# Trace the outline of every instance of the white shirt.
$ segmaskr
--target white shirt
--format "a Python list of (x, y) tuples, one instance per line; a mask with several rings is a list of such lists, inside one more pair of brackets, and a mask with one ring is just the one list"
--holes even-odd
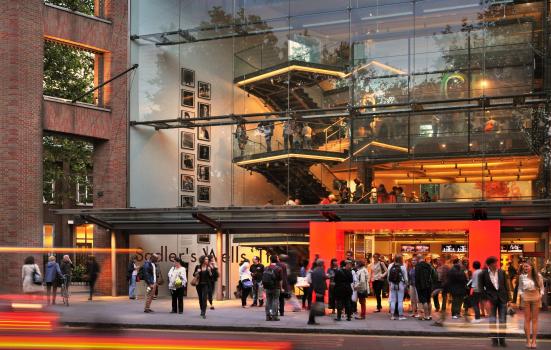
[(154, 263), (150, 263), (152, 264), (153, 276), (153, 281), (155, 284), (157, 280), (156, 273), (156, 265)]
[(137, 276), (138, 271), (137, 266), (134, 262), (133, 267), (132, 277), (133, 276)]
[[(525, 291), (531, 291), (535, 290), (539, 287), (528, 275), (523, 273), (519, 277), (519, 288), (518, 290), (520, 295), (523, 295)], [(540, 287), (540, 292), (543, 297), (544, 294), (544, 289)], [(538, 278), (542, 278), (539, 275)], [(541, 280), (537, 282), (541, 283)]]
[(499, 277), (498, 271), (500, 270), (496, 269), (493, 273), (489, 268), (488, 270), (491, 281), (494, 286), (496, 290), (499, 290), (499, 286), (498, 275)]
[(380, 262), (378, 262), (370, 264), (371, 276), (371, 280), (373, 281), (380, 280), (384, 280), (384, 277), (385, 279), (387, 273), (387, 269), (385, 265)]
[(240, 276), (240, 281), (248, 280), (252, 281), (252, 276), (250, 270), (250, 265), (248, 262), (244, 262), (241, 266), (239, 270)]

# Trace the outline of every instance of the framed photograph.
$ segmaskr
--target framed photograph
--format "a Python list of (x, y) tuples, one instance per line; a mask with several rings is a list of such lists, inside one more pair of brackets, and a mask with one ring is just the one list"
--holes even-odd
[(205, 161), (210, 161), (210, 145), (198, 144), (198, 160)]
[(195, 105), (194, 101), (195, 103), (194, 91), (191, 91), (182, 89), (181, 92), (181, 106), (185, 107), (189, 107), (193, 108)]
[(210, 234), (197, 234), (197, 243), (200, 244), (210, 244)]
[(180, 206), (186, 208), (190, 208), (194, 207), (194, 200), (195, 202), (194, 196), (185, 195), (181, 195), (181, 202)]
[(184, 170), (194, 170), (195, 160), (195, 155), (191, 153), (186, 153), (182, 152), (181, 155), (181, 169)]
[(206, 141), (210, 141), (211, 139), (211, 134), (210, 136), (211, 128), (210, 126), (202, 126), (196, 129), (198, 129), (198, 135), (197, 133), (198, 139), (199, 140)]
[(193, 175), (181, 174), (181, 190), (185, 192), (193, 192), (194, 190), (194, 177)]
[(211, 98), (211, 84), (206, 82), (198, 81), (198, 97), (203, 99), (207, 99), (210, 100)]
[(188, 119), (195, 118), (195, 113), (194, 111), (182, 110), (181, 109), (181, 113), (180, 118), (183, 119)]
[(195, 87), (195, 71), (189, 69), (183, 68), (181, 68), (181, 85), (189, 87)]
[(198, 202), (210, 202), (210, 187), (208, 186), (197, 186), (197, 192)]
[(199, 118), (208, 117), (211, 115), (211, 108), (210, 104), (206, 103), (199, 102), (198, 105), (198, 114)]
[(210, 166), (204, 165), (198, 165), (198, 173), (197, 175), (198, 181), (205, 182), (210, 182)]
[(195, 135), (194, 133), (182, 131), (181, 134), (181, 148), (184, 149), (195, 149)]

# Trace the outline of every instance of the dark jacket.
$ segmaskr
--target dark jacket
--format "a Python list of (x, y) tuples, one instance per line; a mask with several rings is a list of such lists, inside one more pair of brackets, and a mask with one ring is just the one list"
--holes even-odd
[(466, 286), (467, 282), (467, 278), (464, 272), (459, 265), (454, 265), (448, 274), (447, 283), (447, 288), (450, 293), (454, 296), (459, 297), (464, 297), (467, 291), (467, 287)]
[(127, 267), (127, 273), (126, 278), (127, 276), (127, 280), (131, 280), (134, 269), (134, 262), (132, 261), (130, 261)]
[(89, 280), (94, 281), (97, 279), (98, 275), (100, 272), (100, 268), (98, 263), (94, 260), (95, 261), (89, 261), (87, 264), (87, 275), (88, 273)]
[(418, 262), (415, 268), (415, 287), (419, 290), (424, 290), (431, 289), (433, 284), (437, 281), (432, 281), (435, 277), (435, 272), (431, 265), (424, 261), (420, 261), (422, 262)]
[(273, 270), (275, 275), (276, 281), (275, 285), (273, 289), (266, 288), (264, 289), (273, 290), (282, 289), (282, 271), (281, 267), (277, 264), (271, 264), (265, 267), (266, 270)]
[(491, 280), (489, 272), (486, 268), (480, 275), (480, 288), (485, 297), (491, 302), (495, 304), (499, 302), (500, 303), (507, 303), (509, 300), (509, 292), (508, 287), (507, 278), (503, 270), (499, 269), (498, 272), (498, 289), (495, 288)]
[(322, 267), (316, 267), (315, 269), (311, 271), (310, 276), (311, 274), (311, 289), (317, 294), (325, 294), (327, 287), (326, 281), (327, 277)]
[(351, 297), (353, 293), (351, 285), (353, 281), (353, 276), (351, 270), (339, 269), (336, 273), (334, 278), (335, 282), (335, 296), (338, 298), (344, 298)]
[(254, 282), (261, 282), (262, 280), (262, 276), (264, 269), (264, 265), (259, 263), (260, 264), (254, 264), (250, 266), (250, 271)]
[(62, 260), (62, 261), (60, 264), (60, 269), (63, 275), (73, 276), (72, 275), (72, 273), (74, 266), (71, 262), (66, 261)]
[(144, 262), (143, 269), (143, 278), (146, 283), (146, 284), (150, 285), (154, 284), (155, 279), (153, 273), (153, 264), (151, 261), (147, 260)]
[(285, 292), (289, 292), (290, 290), (288, 280), (287, 264), (282, 262), (278, 262), (277, 265), (278, 266), (280, 267), (281, 271), (281, 276), (282, 280), (281, 282), (282, 288)]

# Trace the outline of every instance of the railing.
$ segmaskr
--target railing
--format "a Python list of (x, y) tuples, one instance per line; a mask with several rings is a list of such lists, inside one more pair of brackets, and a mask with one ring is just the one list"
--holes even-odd
[(331, 170), (325, 163), (320, 163), (312, 165), (309, 170), (321, 183), (328, 191), (333, 192), (334, 190), (334, 185), (336, 181), (339, 181), (339, 179)]

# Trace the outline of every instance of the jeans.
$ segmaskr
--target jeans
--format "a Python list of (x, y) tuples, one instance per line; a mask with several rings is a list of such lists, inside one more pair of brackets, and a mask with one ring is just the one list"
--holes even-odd
[(345, 296), (340, 296), (336, 299), (337, 313), (337, 319), (340, 320), (341, 318), (342, 312), (344, 308), (347, 318), (347, 319), (351, 319), (352, 311), (351, 298), (350, 294)]
[[(46, 282), (47, 302), (49, 304), (53, 303), (54, 305), (56, 301), (57, 288), (57, 286), (56, 282)], [(53, 288), (53, 292), (52, 294), (52, 290)]]
[(393, 283), (390, 283), (389, 288), (389, 298), (391, 314), (393, 317), (397, 313), (399, 317), (403, 316), (403, 303), (405, 291), (405, 287), (403, 283), (400, 283), (397, 285)]
[(479, 292), (474, 292), (472, 296), (472, 304), (475, 314), (475, 319), (480, 319), (481, 315), (480, 308), (481, 297), (481, 293)]
[(453, 295), (452, 293), (452, 316), (460, 316), (461, 311), (461, 307), (465, 298), (465, 295)]
[(272, 150), (271, 140), (272, 136), (265, 136), (266, 146), (266, 150), (267, 152), (271, 152)]
[(377, 302), (377, 309), (380, 310), (382, 309), (381, 299), (382, 297), (382, 293), (384, 285), (384, 281), (382, 280), (376, 280), (371, 284), (373, 284), (373, 288), (374, 292)]
[(242, 286), (241, 294), (241, 298), (242, 306), (246, 306), (247, 300), (248, 297), (251, 292), (252, 288), (251, 287), (247, 288)]
[(135, 290), (136, 288), (136, 275), (132, 275), (130, 280), (129, 283), (129, 297), (131, 298), (135, 298), (136, 296)]
[(208, 284), (207, 299), (210, 305), (212, 306), (213, 304), (213, 295), (215, 288), (215, 282), (213, 282)]
[(308, 305), (308, 308), (311, 308), (312, 300), (312, 289), (308, 287), (304, 287), (306, 288), (303, 288), (302, 302), (302, 307), (305, 308), (306, 306), (306, 301)]
[(183, 303), (184, 289), (183, 287), (172, 290), (171, 289), (172, 303), (172, 312), (176, 312), (183, 313)]
[[(490, 319), (489, 317), (491, 339), (496, 340), (504, 341), (505, 337), (506, 329), (506, 321), (507, 303), (502, 303), (498, 301), (497, 302), (491, 301), (490, 304)], [(496, 324), (499, 320), (499, 325)]]
[(196, 287), (197, 292), (199, 300), (201, 314), (203, 317), (206, 313), (207, 305), (208, 292), (209, 288), (210, 288), (208, 284), (198, 284)]
[(253, 303), (256, 304), (257, 304), (258, 301), (263, 301), (263, 288), (261, 282), (255, 281), (253, 283), (252, 296), (253, 294)]
[(266, 289), (265, 291), (266, 295), (266, 299), (265, 308), (266, 316), (277, 316), (278, 312), (278, 308), (280, 295), (280, 289)]
[(154, 296), (157, 289), (157, 284), (154, 283), (149, 290), (148, 290), (146, 286), (146, 290), (145, 307), (144, 309), (146, 310), (149, 310)]
[(284, 149), (287, 150), (293, 147), (293, 135), (287, 135), (285, 134), (283, 135), (284, 139)]

